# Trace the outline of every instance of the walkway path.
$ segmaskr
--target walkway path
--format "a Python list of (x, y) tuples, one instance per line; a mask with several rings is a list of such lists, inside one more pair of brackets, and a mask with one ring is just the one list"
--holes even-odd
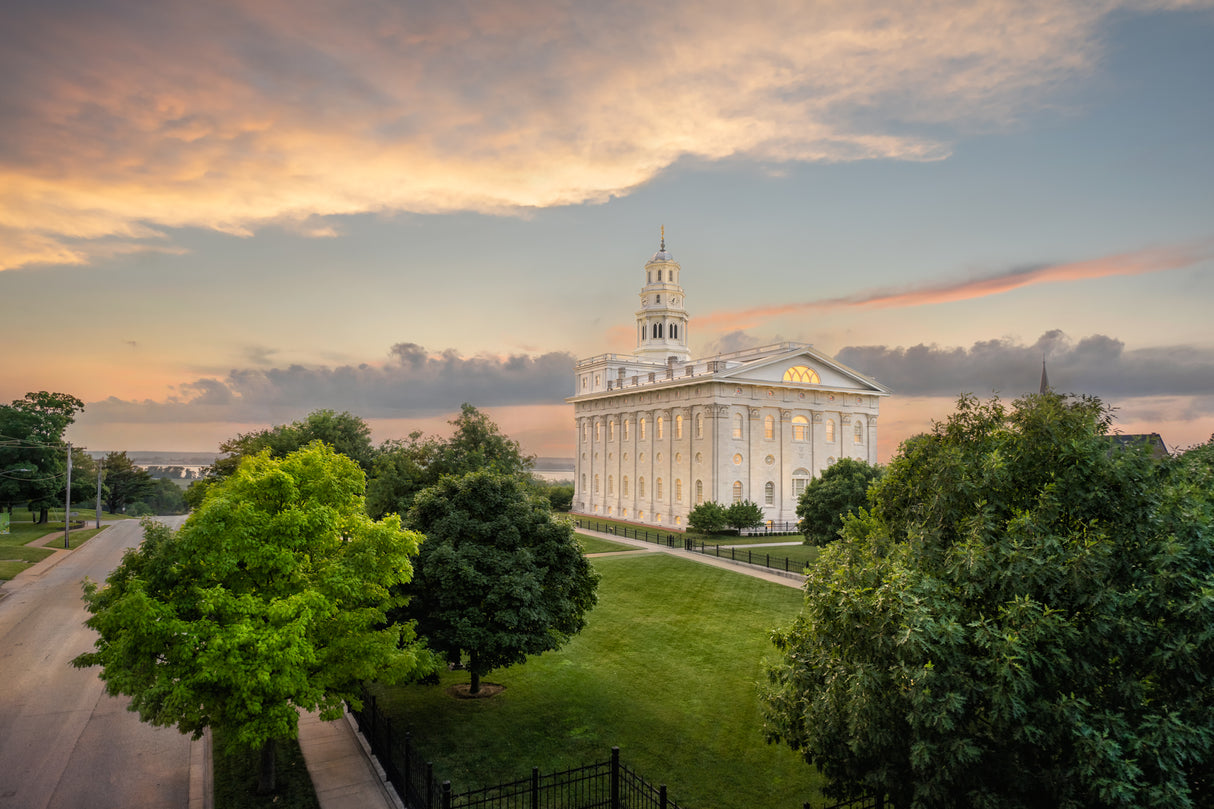
[[(692, 560), (704, 564), (727, 569), (757, 578), (790, 587), (801, 588), (805, 580), (804, 574), (772, 569), (743, 562), (687, 550), (681, 547), (672, 548), (665, 545), (619, 536), (615, 534), (600, 532), (584, 528), (576, 528), (576, 532), (652, 552), (659, 552)], [(752, 545), (743, 547), (756, 547)]]

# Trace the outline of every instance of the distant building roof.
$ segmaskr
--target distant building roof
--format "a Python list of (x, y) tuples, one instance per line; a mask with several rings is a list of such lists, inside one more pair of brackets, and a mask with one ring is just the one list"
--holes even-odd
[(1122, 448), (1146, 444), (1153, 458), (1166, 457), (1169, 453), (1167, 448), (1160, 434), (1155, 433), (1147, 434), (1115, 434), (1108, 437), (1118, 446)]

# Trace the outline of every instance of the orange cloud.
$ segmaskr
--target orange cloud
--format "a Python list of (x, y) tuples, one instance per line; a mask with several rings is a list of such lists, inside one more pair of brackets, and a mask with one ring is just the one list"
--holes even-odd
[[(735, 2), (538, 4), (531, 0), (480, 4), (235, 0), (217, 7), (180, 0), (158, 1), (153, 14), (136, 0), (110, 0), (73, 11), (28, 4), (9, 15), (0, 38), (0, 71), (7, 77), (5, 149), (0, 160), (0, 269), (42, 263), (86, 263), (115, 249), (156, 249), (165, 228), (202, 227), (244, 236), (269, 223), (305, 223), (303, 231), (322, 238), (336, 232), (315, 217), (379, 211), (518, 213), (530, 208), (602, 201), (629, 192), (686, 155), (711, 160), (740, 155), (763, 161), (930, 160), (948, 156), (948, 142), (903, 134), (905, 124), (1001, 126), (1064, 79), (1086, 72), (1099, 54), (1102, 21), (1119, 3), (1094, 6), (1050, 0), (946, 0), (932, 4)], [(873, 120), (873, 110), (887, 111), (889, 124)]]
[(773, 318), (829, 308), (853, 307), (860, 308), (901, 308), (945, 303), (999, 294), (1030, 285), (1095, 279), (1104, 277), (1145, 274), (1193, 266), (1212, 257), (1209, 248), (1179, 246), (1136, 251), (1077, 262), (1016, 268), (983, 278), (935, 283), (904, 290), (879, 290), (843, 297), (730, 311), (720, 311), (697, 317), (697, 326), (719, 332), (747, 329)]

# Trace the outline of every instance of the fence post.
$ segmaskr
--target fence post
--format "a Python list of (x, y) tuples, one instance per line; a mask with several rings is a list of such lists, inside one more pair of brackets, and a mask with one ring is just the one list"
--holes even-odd
[(531, 779), (531, 809), (539, 809), (539, 788), (540, 776), (538, 767), (533, 767)]
[(426, 777), (426, 809), (430, 809), (433, 805), (433, 788), (435, 781), (433, 766), (433, 762), (427, 762), (426, 765), (427, 772)]
[(442, 809), (451, 809), (452, 805), (452, 789), (450, 781), (444, 781), (442, 785)]
[(403, 796), (405, 801), (407, 801), (412, 788), (412, 768), (411, 763), (412, 755), (411, 732), (406, 730), (404, 748), (404, 770), (403, 779), (405, 795)]
[(612, 747), (611, 770), (610, 803), (611, 809), (620, 809), (620, 773), (619, 750), (618, 746)]
[(666, 784), (659, 784), (659, 799), (660, 809), (667, 809), (667, 788)]

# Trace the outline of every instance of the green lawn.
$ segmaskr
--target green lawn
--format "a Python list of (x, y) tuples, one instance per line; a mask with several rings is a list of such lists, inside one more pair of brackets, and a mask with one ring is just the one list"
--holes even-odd
[[(0, 580), (9, 580), (30, 566), (50, 556), (55, 550), (63, 547), (63, 533), (62, 510), (56, 513), (52, 512), (52, 522), (44, 525), (35, 524), (27, 519), (16, 521), (23, 516), (27, 516), (27, 512), (14, 512), (9, 534), (0, 534)], [(70, 547), (75, 548), (97, 533), (97, 529), (74, 529), (69, 533)], [(45, 547), (31, 547), (26, 544), (49, 535), (56, 535)], [(86, 525), (90, 524), (95, 512), (87, 511), (89, 519), (85, 520)], [(110, 519), (111, 515), (103, 514), (103, 519)], [(78, 519), (84, 519), (84, 511)], [(56, 515), (59, 523), (53, 521)]]
[(450, 778), (456, 791), (527, 777), (533, 764), (548, 772), (608, 758), (611, 745), (620, 745), (622, 759), (653, 783), (667, 783), (672, 800), (692, 809), (794, 808), (816, 798), (817, 774), (792, 751), (764, 743), (756, 686), (763, 676), (761, 658), (775, 654), (768, 640), (769, 629), (789, 623), (801, 608), (801, 591), (663, 554), (596, 557), (593, 565), (602, 575), (599, 600), (586, 629), (562, 650), (533, 658), (523, 665), (491, 673), (485, 680), (507, 686), (500, 694), (485, 700), (456, 700), (445, 694), (445, 686), (468, 680), (467, 672), (443, 673), (440, 686), (379, 687), (380, 705), (396, 718), (398, 728), (412, 727), (415, 740), (442, 778)]
[[(754, 564), (783, 569), (783, 559), (789, 559), (789, 570), (801, 571), (810, 563), (817, 559), (821, 549), (815, 546), (792, 545), (773, 547), (741, 547), (733, 549), (733, 557), (740, 561), (747, 561), (749, 552), (751, 562)], [(723, 558), (730, 558), (731, 549), (722, 547), (718, 554)], [(718, 555), (711, 545), (707, 550), (706, 555)], [(767, 564), (769, 556), (770, 564)]]

